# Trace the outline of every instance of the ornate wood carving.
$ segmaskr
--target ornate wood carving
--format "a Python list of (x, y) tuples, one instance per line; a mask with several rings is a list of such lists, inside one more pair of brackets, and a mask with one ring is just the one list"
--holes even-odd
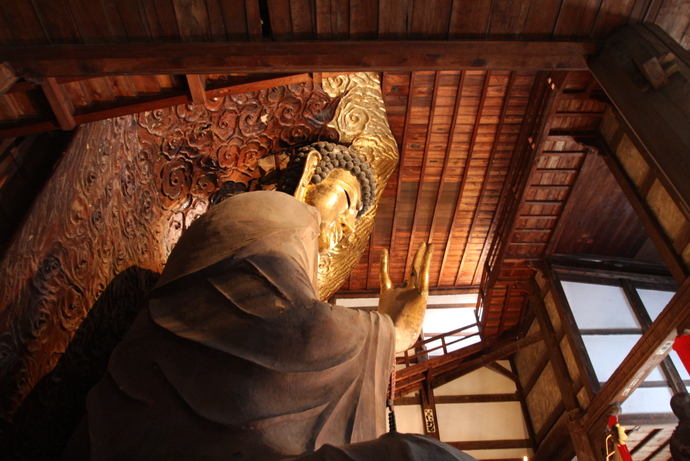
[[(329, 97), (320, 87), (309, 82), (208, 100), (204, 106), (188, 104), (95, 123), (80, 127), (53, 176), (39, 197), (0, 266), (0, 415), (7, 421), (15, 415), (14, 427), (3, 423), (0, 439), (17, 441), (8, 456), (26, 458), (59, 451), (72, 429), (48, 436), (40, 431), (63, 423), (72, 428), (78, 421), (86, 390), (100, 378), (111, 350), (131, 322), (139, 300), (152, 285), (182, 231), (208, 208), (210, 201), (217, 197), (260, 188), (272, 188), (277, 178), (276, 168), (286, 163), (285, 157), (273, 155), (282, 149), (319, 140), (337, 141), (337, 131), (327, 126), (333, 115), (339, 99)], [(83, 322), (97, 300), (101, 321)], [(66, 386), (52, 386), (57, 382), (73, 383)], [(32, 389), (26, 404), (16, 411)], [(76, 357), (97, 357), (79, 361)], [(34, 428), (28, 434), (20, 428)], [(64, 354), (69, 345), (72, 354)]]

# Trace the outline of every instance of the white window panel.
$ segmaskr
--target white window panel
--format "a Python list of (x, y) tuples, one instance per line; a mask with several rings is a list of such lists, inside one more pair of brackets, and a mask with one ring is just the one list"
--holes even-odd
[(655, 320), (669, 302), (675, 293), (668, 291), (637, 289), (637, 291), (644, 305), (652, 320)]
[(662, 388), (639, 388), (625, 400), (622, 405), (622, 410), (623, 414), (656, 413), (672, 413), (670, 405), (670, 400), (673, 394), (669, 388), (666, 387)]
[[(641, 335), (583, 335), (582, 338), (595, 371), (598, 381), (603, 382), (607, 381), (615, 370), (619, 366), (636, 343), (640, 339)], [(665, 380), (657, 368), (650, 373), (646, 381), (660, 381)]]
[(621, 287), (564, 281), (562, 285), (579, 329), (626, 328), (641, 328), (633, 312)]

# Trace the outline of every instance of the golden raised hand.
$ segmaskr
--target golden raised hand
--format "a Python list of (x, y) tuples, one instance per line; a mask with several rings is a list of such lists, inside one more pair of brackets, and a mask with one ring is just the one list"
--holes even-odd
[(380, 275), (380, 287), (379, 312), (389, 315), (392, 319), (395, 327), (396, 339), (396, 352), (401, 352), (409, 348), (416, 342), (421, 330), (427, 304), (429, 280), (429, 267), (434, 248), (433, 244), (421, 243), (415, 255), (411, 273), (408, 279), (401, 287), (393, 288), (388, 269), (389, 263), (388, 249), (384, 249), (381, 254)]

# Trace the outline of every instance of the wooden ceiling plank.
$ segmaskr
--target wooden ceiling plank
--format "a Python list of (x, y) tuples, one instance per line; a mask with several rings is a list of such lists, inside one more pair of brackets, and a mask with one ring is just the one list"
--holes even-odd
[(567, 191), (567, 195), (564, 199), (565, 204), (559, 218), (557, 220), (545, 251), (545, 255), (553, 255), (556, 248), (565, 229), (565, 226), (571, 213), (575, 206), (575, 203), (569, 199), (585, 186), (582, 182), (577, 180), (581, 177), (587, 177), (594, 173), (593, 169), (595, 166), (592, 160), (593, 153), (591, 153), (583, 159), (582, 166), (577, 174), (576, 173), (572, 187)]
[(426, 0), (422, 2), (418, 1), (413, 3), (413, 8), (411, 25), (409, 37), (413, 39), (442, 39), (448, 36), (450, 17), (451, 19), (452, 0)]
[(312, 40), (316, 38), (315, 15), (315, 6), (312, 0), (290, 0), (290, 9), (294, 40)]
[(596, 39), (605, 39), (627, 23), (634, 6), (636, 0), (602, 0), (597, 16), (589, 36)]
[(273, 40), (292, 40), (293, 36), (290, 6), (290, 0), (267, 0), (271, 31)]
[(411, 23), (412, 8), (414, 5), (414, 0), (379, 0), (378, 35), (378, 39), (408, 39), (408, 28)]
[[(553, 120), (556, 103), (561, 92), (567, 81), (567, 74), (561, 87), (556, 86), (551, 88), (552, 92), (548, 99), (543, 115), (541, 126), (537, 128), (540, 138), (532, 142), (535, 144), (534, 159), (538, 158), (541, 150), (544, 145), (543, 141), (549, 132)], [(509, 231), (505, 233), (505, 238), (503, 247), (497, 256), (495, 268), (500, 266), (503, 256), (507, 251), (508, 247), (513, 243), (513, 238), (517, 222), (517, 219), (512, 219), (512, 223), (509, 224)], [(532, 168), (528, 174), (523, 188), (519, 192), (519, 197), (515, 203), (517, 203), (516, 216), (518, 216), (523, 203), (525, 202), (525, 193), (527, 189), (527, 185), (533, 182), (532, 178), (536, 172), (540, 171), (540, 168)], [(493, 282), (489, 279), (488, 286), (493, 286)], [(496, 276), (498, 275), (497, 271), (494, 271)]]
[(152, 40), (151, 31), (143, 9), (143, 5), (139, 2), (133, 2), (130, 0), (114, 0), (113, 3), (117, 9), (129, 41), (134, 42), (146, 42)]
[(19, 122), (5, 123), (0, 123), (0, 139), (11, 138), (42, 132), (55, 130), (60, 128), (59, 124), (54, 120), (37, 119), (35, 120), (31, 120)]
[(10, 27), (6, 20), (3, 12), (0, 7), (0, 45), (4, 46), (8, 46), (15, 45), (16, 41), (11, 32)]
[(262, 35), (261, 26), (261, 19), (259, 15), (259, 9), (258, 2), (249, 0), (245, 1), (229, 0), (208, 0), (209, 4), (209, 12), (210, 16), (215, 7), (210, 6), (214, 2), (218, 2), (221, 14), (220, 18), (223, 26), (223, 34), (224, 38), (220, 41), (246, 41), (251, 39), (250, 29), (254, 28), (253, 34), (258, 34), (259, 39)]
[(556, 24), (554, 34), (557, 37), (577, 37), (588, 36), (593, 25), (602, 0), (564, 0), (562, 10), (570, 13), (568, 14), (561, 14)]
[(33, 46), (0, 48), (0, 61), (9, 61), (20, 77), (62, 77), (145, 74), (228, 73), (263, 72), (280, 73), (360, 71), (365, 68), (386, 71), (487, 69), (587, 69), (585, 57), (598, 49), (595, 44), (587, 42), (461, 41), (325, 41), (320, 42), (192, 43), (153, 43), (142, 46), (135, 44)]
[(349, 23), (349, 38), (353, 40), (375, 39), (378, 35), (377, 29), (379, 21), (378, 17), (379, 13), (379, 0), (350, 0)]
[[(527, 140), (532, 150), (520, 160), (524, 169), (525, 175), (511, 180), (514, 189), (511, 198), (513, 202), (508, 204), (509, 209), (505, 213), (501, 230), (497, 232), (502, 238), (493, 242), (494, 249), (489, 250), (495, 254), (487, 258), (486, 280), (481, 284), (491, 293), (497, 277), (499, 276), (504, 259), (513, 242), (514, 230), (517, 226), (517, 218), (522, 207), (527, 184), (533, 183), (532, 177), (537, 173), (537, 168), (526, 166), (538, 164), (532, 160), (539, 157), (539, 152), (543, 147), (543, 140), (548, 134), (551, 126), (558, 96), (567, 82), (568, 74), (564, 75), (561, 87), (555, 84), (551, 77), (545, 82), (537, 80), (536, 84), (544, 88), (549, 84), (545, 98), (539, 102), (543, 107), (539, 117), (534, 116), (533, 125), (529, 130), (534, 130)], [(540, 253), (544, 250), (540, 248), (535, 251), (529, 251), (541, 245), (537, 244), (529, 244), (528, 253), (538, 252)], [(482, 320), (482, 326), (486, 325), (488, 311), (485, 310)], [(537, 140), (531, 137), (536, 136)]]
[(81, 43), (82, 40), (69, 8), (65, 3), (65, 0), (32, 0), (33, 5), (37, 16), (50, 43), (56, 43), (60, 44), (71, 43)]
[[(263, 40), (262, 22), (260, 10), (258, 1), (253, 0), (245, 0), (246, 22), (247, 31), (250, 41), (256, 42)], [(226, 0), (231, 4), (237, 3), (236, 0)]]
[(115, 4), (111, 1), (102, 1), (103, 10), (108, 21), (111, 31), (111, 40), (115, 42), (122, 42), (120, 43), (128, 42), (128, 34), (119, 10)]
[(0, 2), (0, 10), (3, 14), (8, 26), (8, 31), (10, 31), (16, 43), (22, 45), (35, 45), (48, 43), (44, 30), (36, 14), (35, 10), (31, 4), (30, 0), (4, 0)]
[[(411, 271), (410, 267), (412, 255), (416, 250), (414, 239), (417, 234), (419, 223), (419, 213), (421, 202), (422, 193), (425, 183), (426, 174), (428, 165), (428, 158), (431, 142), (432, 127), (434, 123), (434, 117), (437, 110), (438, 98), (438, 93), (440, 85), (440, 72), (435, 72), (430, 111), (428, 120), (426, 136), (422, 158), (421, 170), (418, 184), (413, 215), (411, 231), (405, 263), (405, 270), (403, 280), (407, 280)], [(433, 236), (429, 235), (425, 240), (430, 244), (429, 239)]]
[[(510, 97), (515, 80), (515, 74), (511, 71), (505, 91), (503, 102), (487, 166), (482, 183), (477, 205), (473, 214), (465, 246), (456, 276), (455, 284), (458, 285), (462, 277), (462, 272), (467, 259), (468, 251), (467, 251), (476, 229), (478, 216), (484, 200), (490, 176), (504, 124), (510, 101)], [(491, 234), (487, 233), (482, 244), (482, 249), (480, 252), (480, 258), (489, 239)], [(493, 221), (496, 209), (491, 212), (491, 220)], [(481, 260), (477, 260), (477, 267), (481, 264)], [(487, 78), (490, 78), (490, 74), (487, 74)]]
[(176, 18), (180, 36), (183, 41), (213, 41), (213, 36), (211, 30), (208, 8), (205, 0), (172, 0), (174, 13)]
[[(451, 126), (449, 130), (439, 186), (436, 197), (429, 234), (432, 240), (435, 233), (436, 227), (439, 216), (439, 212), (441, 205), (441, 193), (449, 172), (449, 162), (453, 152), (453, 144), (457, 131), (458, 126), (457, 122), (459, 110), (462, 99), (462, 89), (464, 86), (466, 72), (461, 71), (456, 93), (451, 122)], [(435, 286), (440, 286), (442, 278), (441, 276), (442, 270), (441, 270)], [(452, 232), (452, 224), (451, 229)]]
[[(526, 143), (529, 135), (527, 127), (529, 125), (528, 120), (530, 120), (541, 105), (539, 94), (540, 88), (540, 74), (537, 74), (533, 81), (529, 99), (529, 103), (525, 110), (521, 123), (520, 133), (518, 134), (510, 161), (507, 173), (503, 180), (498, 202), (496, 208), (496, 213), (492, 221), (489, 229), (489, 233), (492, 237), (491, 243), (485, 246), (484, 250), (479, 259), (480, 263), (484, 260), (484, 266), (488, 267), (487, 262), (493, 249), (495, 242), (496, 230), (501, 220), (500, 214), (509, 195), (506, 190), (510, 185), (514, 176), (520, 167), (520, 156), (516, 154), (522, 145)], [(482, 270), (479, 263), (475, 269), (472, 284), (478, 283), (479, 275), (483, 279), (489, 275), (488, 270)], [(478, 306), (482, 301), (482, 299), (478, 299)]]
[(315, 0), (315, 16), (316, 38), (319, 40), (333, 40), (334, 38), (333, 34), (332, 19), (333, 14), (332, 9), (334, 6), (330, 0)]
[[(205, 0), (208, 14), (210, 38), (214, 41), (223, 41), (227, 40), (226, 32), (226, 28), (223, 15), (223, 11), (220, 0)], [(243, 20), (245, 16), (240, 16), (239, 21)], [(242, 1), (238, 3), (242, 6)]]
[(406, 159), (407, 141), (411, 116), (412, 100), (413, 94), (416, 88), (415, 83), (416, 73), (412, 72), (410, 76), (410, 84), (406, 106), (401, 145), (400, 160), (398, 165), (397, 184), (395, 199), (395, 205), (393, 209), (393, 216), (391, 228), (391, 234), (389, 251), (390, 255), (394, 255), (398, 224), (400, 217), (399, 211), (402, 201), (403, 171), (404, 167), (403, 163)]
[[(94, 2), (90, 0), (67, 0), (73, 18), (79, 31), (82, 40), (86, 43), (90, 43), (95, 44), (112, 42), (117, 35), (113, 31), (108, 17), (101, 2)], [(124, 30), (122, 35), (125, 35)]]
[(488, 36), (491, 38), (496, 37), (516, 37), (523, 33), (529, 9), (530, 0), (516, 0), (509, 2), (493, 2), (492, 7)]
[(452, 39), (463, 38), (485, 38), (488, 32), (491, 13), (491, 6), (492, 2), (478, 2), (475, 0), (454, 0), (450, 16), (449, 33), (448, 37)]
[(501, 311), (498, 329), (496, 333), (500, 335), (504, 330), (505, 320), (508, 309), (509, 304), (511, 300), (512, 290), (513, 284), (509, 283), (506, 288), (506, 292), (503, 305), (503, 309)]
[[(453, 234), (458, 225), (459, 221), (460, 210), (466, 186), (468, 181), (467, 180), (478, 133), (478, 129), (481, 119), (482, 112), (488, 91), (490, 76), (488, 71), (485, 75), (477, 110), (467, 155), (460, 180), (460, 186), (457, 197), (458, 197), (451, 221), (451, 226), (444, 250), (439, 273), (439, 287), (447, 266), (453, 239)], [(460, 87), (458, 91), (464, 90)]]
[(523, 32), (522, 37), (529, 39), (549, 39), (553, 36), (555, 27), (562, 10), (563, 0), (547, 0), (543, 1), (531, 1)]

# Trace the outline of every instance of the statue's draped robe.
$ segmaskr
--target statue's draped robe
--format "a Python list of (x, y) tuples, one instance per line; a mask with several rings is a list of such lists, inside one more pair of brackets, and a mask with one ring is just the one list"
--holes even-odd
[(318, 301), (316, 290), (318, 212), (288, 195), (276, 192), (252, 192), (233, 197), (214, 207), (187, 230), (172, 253), (158, 285), (128, 334), (112, 355), (106, 376), (88, 395), (87, 414), (91, 456), (96, 459), (282, 459), (317, 449), (324, 444), (341, 445), (375, 438), (385, 432), (385, 396), (394, 355), (394, 327), (389, 317), (373, 312), (348, 309)]

